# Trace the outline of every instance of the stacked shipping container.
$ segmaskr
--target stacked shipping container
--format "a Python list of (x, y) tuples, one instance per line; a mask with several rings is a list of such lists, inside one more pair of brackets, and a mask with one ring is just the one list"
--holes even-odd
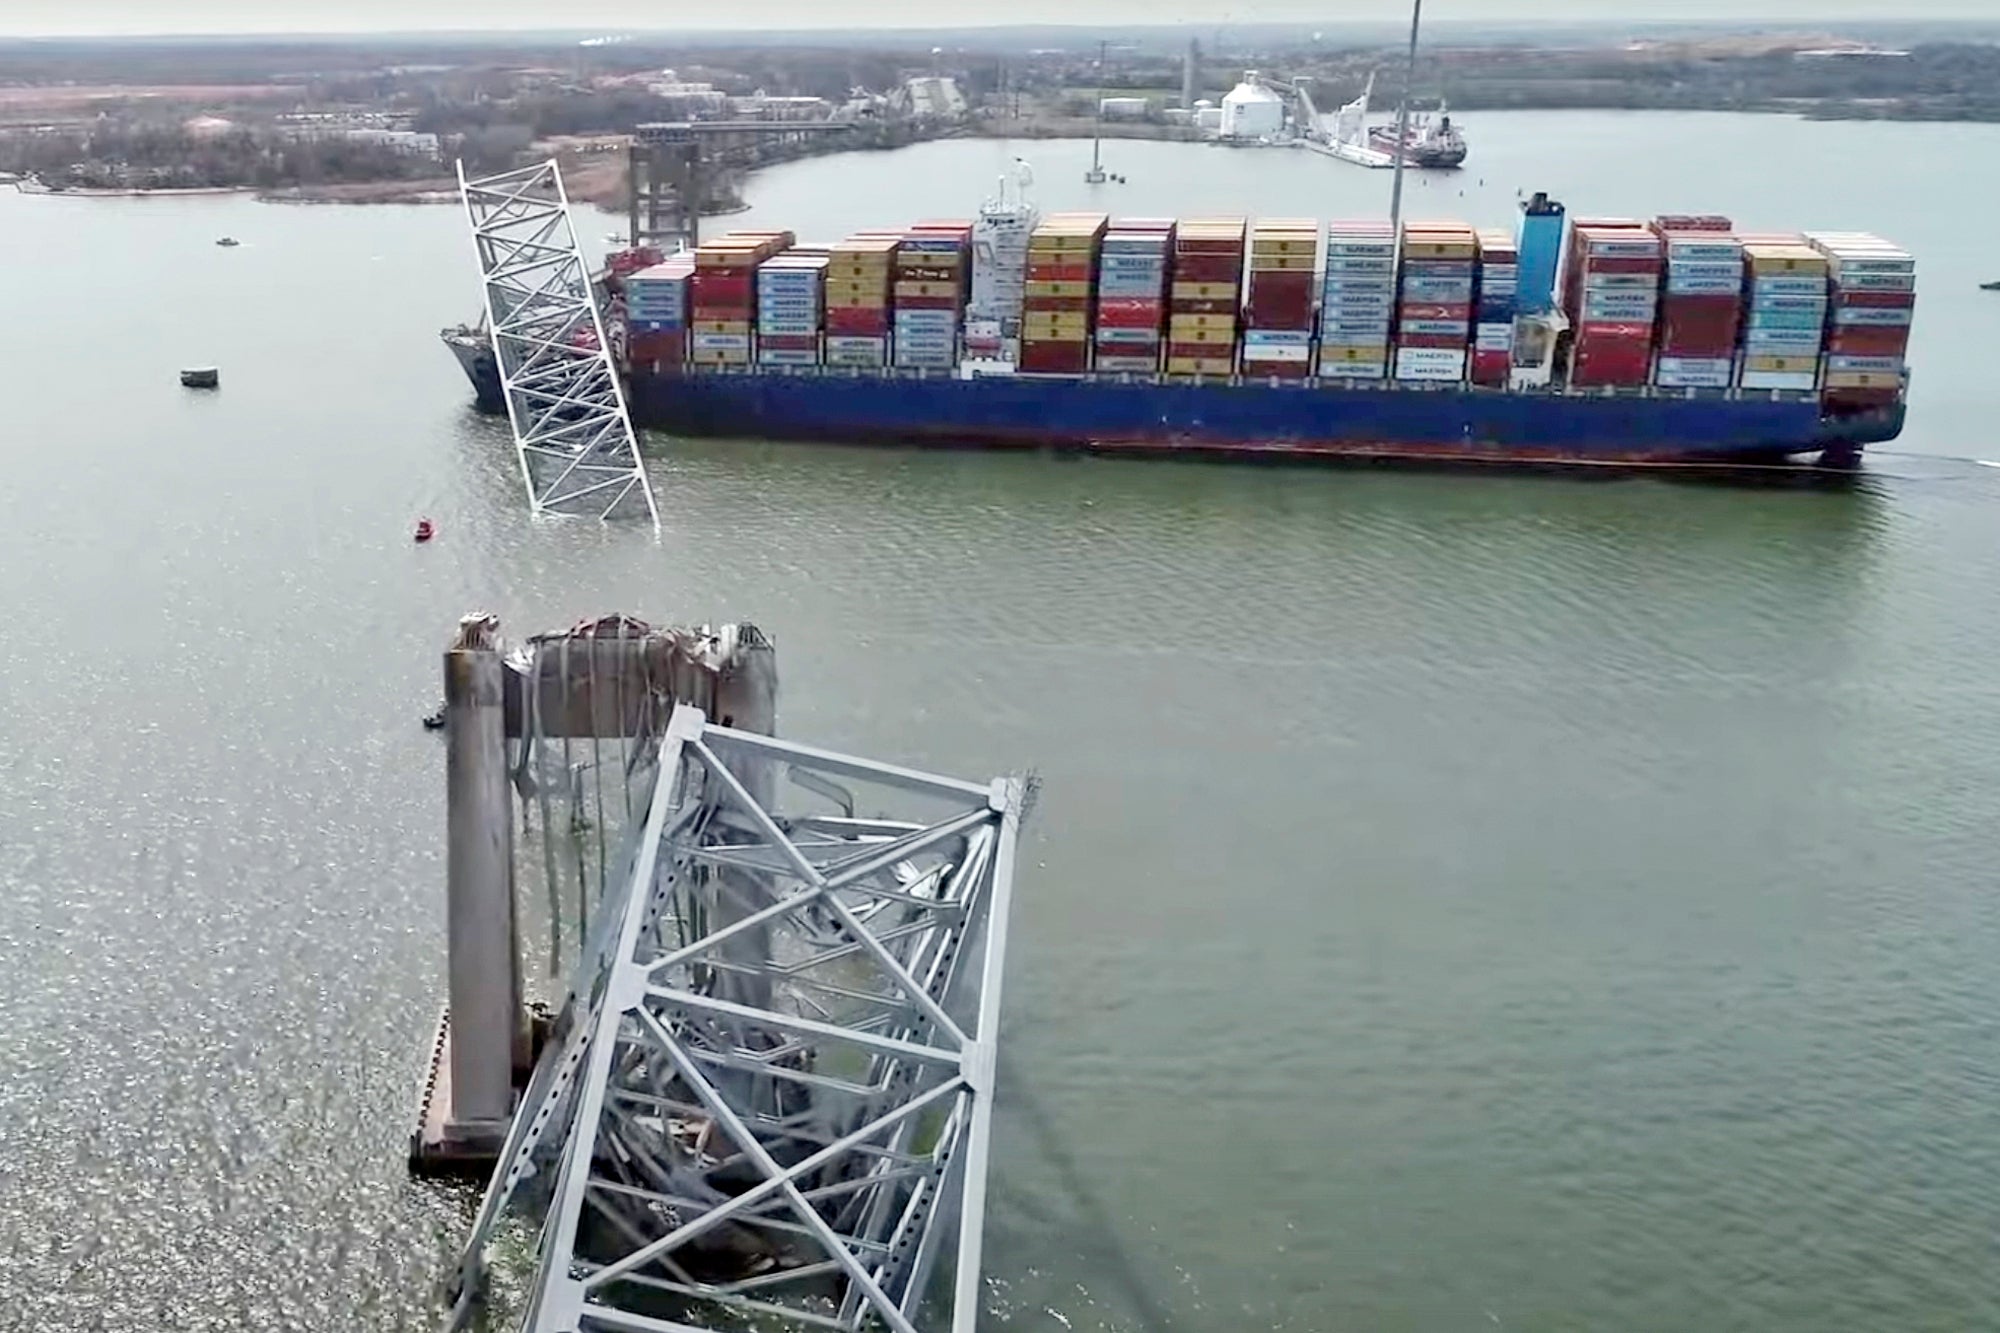
[(1319, 226), (1314, 220), (1260, 220), (1251, 227), (1241, 369), (1245, 375), (1301, 379), (1312, 375), (1313, 324)]
[(1183, 220), (1176, 231), (1168, 317), (1167, 372), (1180, 375), (1228, 375), (1234, 372), (1238, 317), (1244, 272), (1246, 220), (1239, 218)]
[(1809, 391), (1817, 387), (1827, 310), (1827, 258), (1796, 236), (1759, 237), (1744, 241), (1748, 299), (1739, 385), (1747, 389)]
[(683, 255), (631, 274), (625, 280), (627, 331), (626, 348), (627, 362), (635, 370), (659, 374), (677, 373), (688, 358), (690, 321), (692, 316), (691, 282), (695, 271), (694, 257)]
[(825, 282), (825, 363), (836, 366), (878, 368), (888, 365), (894, 256), (900, 239), (858, 233), (832, 247)]
[(1033, 373), (1081, 374), (1090, 369), (1092, 307), (1101, 247), (1109, 226), (1106, 214), (1051, 214), (1030, 236), (1019, 369)]
[(1710, 216), (1665, 216), (1655, 219), (1651, 229), (1662, 238), (1666, 262), (1654, 382), (1665, 388), (1726, 388), (1732, 383), (1743, 303), (1743, 248), (1728, 217)]
[(1478, 235), (1479, 263), (1471, 373), (1472, 382), (1487, 386), (1505, 386), (1509, 381), (1519, 276), (1519, 245), (1507, 231), (1479, 231)]
[[(1028, 235), (1020, 369), (1028, 372), (1278, 376), (1459, 382), (1507, 384), (1521, 260), (1511, 237), (1450, 222), (1410, 223), (1400, 239), (1381, 221), (1335, 221), (1325, 226), (1325, 276), (1316, 276), (1319, 225), (1294, 221), (1106, 219), (1102, 214), (1055, 214)], [(1669, 215), (1646, 224), (1624, 219), (1579, 219), (1566, 246), (1562, 302), (1575, 334), (1567, 381), (1575, 386), (1814, 391), (1843, 407), (1874, 408), (1900, 399), (1914, 296), (1914, 261), (1908, 253), (1863, 232), (1736, 234), (1726, 217)], [(954, 367), (962, 354), (973, 225), (952, 221), (857, 233), (830, 250), (793, 250), (791, 232), (739, 231), (612, 281), (612, 327), (633, 370), (661, 375), (696, 366)]]
[(734, 232), (699, 246), (694, 253), (695, 271), (691, 281), (693, 330), (690, 360), (703, 365), (746, 366), (751, 363), (752, 334), (756, 315), (756, 270), (761, 263), (793, 245), (795, 238), (791, 232)]
[(1467, 374), (1478, 238), (1472, 228), (1456, 222), (1412, 222), (1405, 227), (1401, 243), (1397, 320), (1398, 326), (1394, 373), (1396, 379), (1440, 382), (1463, 381)]
[(824, 306), (824, 282), (830, 259), (825, 252), (789, 251), (765, 261), (757, 270), (757, 360), (760, 365), (818, 365), (821, 360), (821, 340)]
[(1396, 234), (1390, 224), (1381, 220), (1330, 221), (1326, 233), (1325, 277), (1323, 282), (1318, 372), (1321, 376), (1342, 379), (1383, 379), (1387, 373), (1396, 293)]
[(1641, 386), (1649, 381), (1664, 262), (1664, 247), (1660, 236), (1635, 220), (1611, 219), (1580, 222), (1573, 228), (1565, 281), (1566, 311), (1575, 329), (1569, 382), (1580, 387)]
[(1095, 368), (1105, 372), (1154, 373), (1159, 369), (1175, 223), (1171, 220), (1123, 219), (1112, 222), (1102, 242), (1096, 293)]
[(918, 223), (903, 238), (895, 254), (894, 365), (905, 368), (948, 369), (956, 364), (961, 317), (968, 291), (971, 223), (947, 221)]
[(1807, 240), (1829, 260), (1830, 297), (1824, 389), (1828, 402), (1864, 407), (1893, 402), (1900, 395), (1915, 294), (1914, 258), (1909, 253), (1867, 233), (1813, 233)]

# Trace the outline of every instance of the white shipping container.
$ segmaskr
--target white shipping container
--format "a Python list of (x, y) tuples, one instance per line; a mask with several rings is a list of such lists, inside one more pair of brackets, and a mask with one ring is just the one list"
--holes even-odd
[(1158, 356), (1112, 355), (1100, 355), (1095, 358), (1095, 368), (1099, 371), (1109, 373), (1152, 373), (1158, 370)]
[(1915, 278), (1913, 274), (1895, 274), (1843, 273), (1838, 276), (1837, 284), (1841, 289), (1854, 290), (1910, 292), (1915, 291)]
[(1102, 344), (1155, 344), (1160, 341), (1160, 333), (1157, 329), (1141, 328), (1101, 327), (1096, 331), (1096, 340)]
[(1817, 375), (1811, 372), (1795, 372), (1745, 371), (1741, 379), (1741, 387), (1748, 389), (1809, 391), (1817, 387)]
[(1301, 364), (1311, 361), (1312, 352), (1309, 346), (1290, 346), (1277, 345), (1253, 347), (1246, 346), (1243, 351), (1243, 360), (1246, 367), (1257, 362), (1280, 364)]
[(1474, 344), (1476, 350), (1487, 351), (1511, 351), (1513, 334), (1512, 324), (1482, 324), (1477, 327)]
[(1753, 276), (1751, 286), (1753, 297), (1760, 295), (1809, 295), (1824, 294), (1826, 287), (1826, 281), (1823, 275), (1774, 274)]
[(1245, 347), (1260, 346), (1308, 346), (1312, 340), (1312, 334), (1308, 332), (1287, 330), (1251, 330), (1244, 333), (1243, 338)]
[(728, 334), (698, 333), (693, 336), (693, 346), (696, 350), (717, 351), (737, 350), (748, 351), (750, 344), (749, 334)]
[(1602, 291), (1653, 291), (1659, 287), (1658, 275), (1621, 273), (1590, 273), (1585, 276), (1582, 286), (1585, 292)]
[(1913, 321), (1913, 310), (1909, 308), (1855, 307), (1841, 307), (1834, 312), (1834, 322), (1840, 326), (1891, 327), (1911, 325)]
[(1875, 356), (1831, 355), (1828, 359), (1828, 370), (1836, 372), (1898, 374), (1904, 369), (1904, 358), (1900, 356)]
[(1322, 359), (1316, 371), (1322, 378), (1376, 380), (1386, 378), (1388, 367), (1386, 361), (1357, 362)]
[(1744, 268), (1740, 255), (1735, 260), (1727, 262), (1700, 261), (1683, 263), (1679, 262), (1671, 263), (1668, 269), (1669, 279), (1705, 279), (1716, 278), (1739, 282)]
[(1646, 235), (1636, 239), (1616, 239), (1605, 236), (1583, 238), (1582, 246), (1587, 262), (1591, 259), (1609, 259), (1654, 258), (1659, 256), (1661, 249), (1659, 238)]
[(1395, 376), (1400, 379), (1455, 380), (1464, 378), (1468, 355), (1466, 351), (1454, 349), (1414, 348), (1398, 348), (1395, 357)]
[(1686, 388), (1725, 388), (1730, 387), (1734, 364), (1730, 359), (1703, 360), (1691, 359), (1679, 359), (1677, 364), (1670, 366), (1669, 362), (1676, 359), (1662, 358), (1655, 376), (1655, 383), (1663, 387)]
[(1667, 254), (1670, 265), (1686, 261), (1698, 263), (1732, 261), (1740, 263), (1743, 253), (1742, 243), (1736, 240), (1707, 238), (1696, 240), (1673, 238), (1667, 242)]
[(818, 365), (820, 360), (818, 351), (806, 349), (792, 349), (760, 348), (758, 354), (758, 363), (768, 365)]

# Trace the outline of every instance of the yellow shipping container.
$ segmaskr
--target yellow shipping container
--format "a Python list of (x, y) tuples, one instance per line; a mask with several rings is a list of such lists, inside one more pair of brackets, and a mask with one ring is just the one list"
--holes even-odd
[(1301, 254), (1257, 254), (1252, 256), (1250, 263), (1251, 271), (1313, 271), (1316, 267), (1316, 256), (1311, 251)]
[(745, 349), (710, 349), (696, 348), (691, 353), (691, 360), (697, 364), (726, 365), (740, 365), (749, 363), (749, 352)]
[(1818, 364), (1817, 357), (1783, 356), (1747, 356), (1744, 369), (1755, 372), (1803, 373), (1815, 370)]
[(1025, 296), (1030, 297), (1089, 297), (1092, 293), (1092, 284), (1086, 281), (1061, 281), (1038, 280), (1025, 282)]
[(1233, 300), (1241, 293), (1237, 284), (1225, 283), (1176, 282), (1172, 286), (1170, 296), (1176, 300)]
[(886, 260), (851, 260), (835, 259), (826, 269), (828, 280), (884, 280), (892, 269)]
[(1755, 244), (1745, 246), (1745, 258), (1753, 274), (1780, 274), (1795, 273), (1803, 275), (1824, 274), (1827, 270), (1827, 257), (1805, 245)]
[(951, 282), (909, 281), (897, 281), (894, 288), (897, 297), (916, 297), (929, 298), (958, 296), (962, 290), (959, 284)]
[(1043, 330), (1053, 330), (1079, 334), (1087, 333), (1090, 326), (1088, 314), (1081, 312), (1043, 312), (1029, 311), (1023, 315), (1023, 328), (1028, 331)]
[(1321, 344), (1321, 360), (1357, 364), (1385, 362), (1388, 358), (1387, 344)]
[(828, 294), (839, 293), (849, 295), (873, 295), (879, 297), (885, 295), (890, 289), (890, 285), (885, 278), (863, 279), (849, 278), (830, 280), (825, 283), (825, 290)]
[(1451, 241), (1406, 240), (1403, 247), (1403, 253), (1406, 257), (1420, 259), (1472, 259), (1476, 257), (1476, 240)]
[(1236, 316), (1230, 312), (1222, 314), (1174, 314), (1170, 316), (1169, 327), (1174, 330), (1233, 330), (1236, 326)]
[(1900, 385), (1900, 375), (1881, 372), (1831, 371), (1825, 377), (1825, 388), (1873, 389), (1894, 388)]
[(1236, 335), (1234, 328), (1192, 328), (1184, 329), (1177, 326), (1169, 330), (1167, 340), (1168, 344), (1187, 345), (1226, 346), (1234, 343)]
[(1167, 373), (1174, 375), (1229, 375), (1235, 370), (1232, 357), (1170, 357), (1167, 361)]
[(1316, 234), (1308, 234), (1302, 237), (1286, 236), (1275, 237), (1259, 235), (1253, 236), (1251, 243), (1251, 253), (1256, 256), (1313, 256), (1317, 254), (1318, 243)]
[(1061, 254), (1088, 253), (1096, 248), (1098, 239), (1095, 234), (1081, 233), (1072, 234), (1064, 233), (1052, 234), (1039, 231), (1031, 235), (1029, 246), (1030, 255), (1045, 253)]

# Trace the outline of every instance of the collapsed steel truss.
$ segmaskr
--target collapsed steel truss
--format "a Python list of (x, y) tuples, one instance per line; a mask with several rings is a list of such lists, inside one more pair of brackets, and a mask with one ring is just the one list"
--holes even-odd
[(584, 258), (570, 222), (567, 199), (555, 161), (471, 181), (460, 163), (457, 176), (479, 256), (488, 324), (531, 510), (536, 513), (659, 520)]
[[(1023, 778), (972, 784), (836, 755), (710, 724), (685, 705), (671, 718), (625, 888), (603, 915), (515, 1120), (456, 1277), (454, 1326), (468, 1318), (486, 1283), (486, 1252), (507, 1210), (545, 1210), (522, 1333), (694, 1333), (698, 1329), (972, 1331), (979, 1311), (981, 1245), (1003, 957), (1018, 829), (1032, 790)], [(926, 1304), (935, 1263), (948, 1249), (956, 1255), (947, 1316)], [(826, 813), (779, 814), (779, 788), (800, 792)]]

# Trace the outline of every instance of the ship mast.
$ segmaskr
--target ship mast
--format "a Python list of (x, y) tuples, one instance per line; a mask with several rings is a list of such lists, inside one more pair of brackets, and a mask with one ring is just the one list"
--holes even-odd
[(1405, 85), (1399, 106), (1395, 142), (1396, 155), (1392, 188), (1391, 225), (1400, 247), (1402, 203), (1411, 102), (1416, 76), (1422, 0), (1413, 0), (1408, 63)]
[(1085, 178), (1087, 184), (1102, 184), (1108, 178), (1101, 165), (1101, 145), (1105, 91), (1105, 67), (1108, 54), (1108, 41), (1100, 41), (1100, 57), (1097, 63), (1097, 103), (1093, 139), (1093, 163)]

